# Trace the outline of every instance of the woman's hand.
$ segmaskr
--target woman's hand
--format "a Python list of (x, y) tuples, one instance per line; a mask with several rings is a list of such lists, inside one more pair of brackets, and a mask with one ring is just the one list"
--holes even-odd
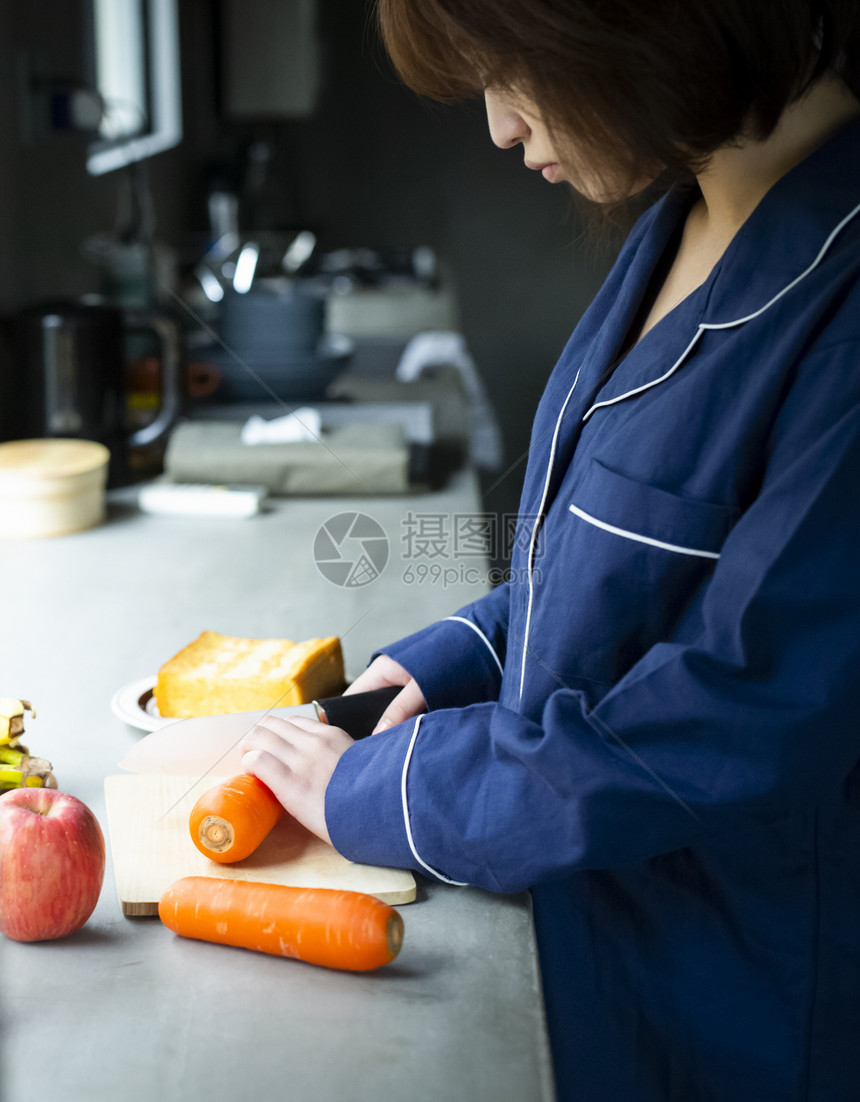
[(400, 684), (403, 688), (384, 711), (373, 730), (372, 734), (378, 733), (427, 711), (427, 704), (422, 692), (415, 681), (401, 665), (386, 655), (380, 655), (352, 683), (345, 691), (343, 695), (359, 692), (370, 691)]
[(301, 716), (290, 720), (270, 716), (265, 718), (246, 735), (241, 744), (243, 769), (266, 784), (289, 813), (319, 838), (331, 844), (325, 820), (325, 795), (328, 784), (343, 753), (352, 745), (354, 740), (340, 728)]

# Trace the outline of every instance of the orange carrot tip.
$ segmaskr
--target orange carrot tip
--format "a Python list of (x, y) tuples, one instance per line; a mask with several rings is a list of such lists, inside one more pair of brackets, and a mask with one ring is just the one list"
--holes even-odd
[(201, 853), (218, 863), (232, 863), (243, 859), (251, 854), (267, 836), (284, 813), (284, 808), (266, 785), (253, 775), (242, 774), (209, 789), (197, 800), (190, 814), (189, 825), (192, 840)]
[(392, 961), (400, 951), (404, 933), (403, 919), (393, 907), (372, 896), (354, 891), (316, 888), (304, 888), (213, 877), (185, 877), (170, 886), (159, 901), (159, 917), (168, 928), (181, 936), (293, 958), (325, 967), (353, 971), (372, 971)]

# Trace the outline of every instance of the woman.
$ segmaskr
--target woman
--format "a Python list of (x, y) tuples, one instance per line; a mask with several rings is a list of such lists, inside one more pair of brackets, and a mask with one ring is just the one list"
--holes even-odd
[(537, 411), (520, 508), (526, 539), (513, 555), (512, 583), (380, 653), (350, 689), (403, 685), (374, 738), (359, 743), (313, 722), (268, 722), (248, 737), (246, 763), (306, 825), (354, 860), (413, 868), (446, 881), (506, 892), (531, 887), (559, 1096), (584, 1100), (847, 1100), (860, 1095), (860, 732), (852, 690), (860, 660), (860, 105), (850, 89), (860, 66), (860, 15), (854, 2), (706, 0), (381, 0), (380, 21), (392, 58), (413, 88), (442, 99), (484, 92), (492, 140), (502, 147), (522, 146), (526, 165), (606, 206), (653, 186), (664, 192), (635, 225), (609, 277), (563, 351)]

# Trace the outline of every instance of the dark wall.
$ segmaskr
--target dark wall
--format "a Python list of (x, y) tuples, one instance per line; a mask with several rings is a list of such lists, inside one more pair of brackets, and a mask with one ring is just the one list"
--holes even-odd
[[(149, 165), (161, 237), (174, 241), (205, 229), (204, 183), (214, 163), (233, 164), (253, 138), (264, 137), (276, 144), (277, 189), (269, 197), (266, 219), (283, 227), (311, 226), (319, 233), (322, 247), (428, 244), (446, 261), (459, 301), (461, 325), (499, 415), (508, 463), (515, 466), (494, 488), (487, 479), (487, 507), (501, 513), (515, 511), (524, 467), (516, 461), (527, 449), (531, 418), (546, 379), (565, 340), (605, 274), (611, 258), (582, 243), (582, 229), (565, 192), (523, 168), (521, 151), (499, 151), (491, 144), (480, 103), (453, 108), (425, 103), (397, 83), (374, 32), (369, 5), (359, 0), (320, 0), (320, 23), (326, 79), (318, 110), (312, 118), (285, 123), (235, 124), (219, 115), (217, 0), (182, 0), (183, 82), (186, 139), (180, 149), (155, 157)], [(84, 138), (66, 133), (28, 142), (21, 135), (16, 112), (15, 65), (22, 49), (40, 49), (71, 75), (81, 66), (81, 0), (11, 0), (0, 8), (0, 312), (49, 294), (74, 294), (94, 287), (95, 272), (81, 254), (81, 241), (91, 233), (110, 230), (116, 213), (117, 183), (112, 177), (89, 178), (84, 167)]]
[(567, 192), (522, 167), (522, 151), (499, 151), (490, 142), (482, 103), (448, 107), (423, 101), (400, 84), (387, 61), (373, 25), (372, 5), (358, 0), (320, 0), (320, 24), (327, 82), (314, 118), (273, 128), (228, 127), (219, 133), (222, 152), (256, 133), (275, 139), (283, 181), (280, 221), (309, 224), (319, 233), (323, 247), (430, 244), (446, 260), (457, 294), (461, 325), (499, 416), (510, 473), (485, 480), (486, 506), (503, 514), (517, 509), (532, 416), (547, 377), (567, 337), (607, 271), (612, 256), (582, 241), (583, 230)]
[[(83, 0), (8, 0), (0, 6), (0, 292), (0, 312), (7, 314), (26, 302), (56, 295), (73, 295), (96, 289), (98, 272), (83, 254), (82, 244), (91, 234), (112, 231), (117, 215), (120, 183), (117, 172), (94, 178), (85, 171), (87, 136), (73, 132), (51, 133), (44, 112), (23, 102), (21, 73), (25, 64), (71, 81), (84, 81)], [(160, 228), (168, 239), (183, 227), (190, 177), (196, 153), (189, 145), (154, 158), (147, 166), (156, 198)]]

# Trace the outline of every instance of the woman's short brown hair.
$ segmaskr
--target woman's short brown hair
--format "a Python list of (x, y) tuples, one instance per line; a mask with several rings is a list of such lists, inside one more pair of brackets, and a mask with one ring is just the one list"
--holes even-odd
[(860, 64), (860, 3), (856, 0), (377, 0), (378, 19), (385, 45), (403, 80), (417, 92), (447, 103), (466, 98), (490, 87), (525, 90), (539, 106), (549, 126), (558, 134), (574, 136), (580, 147), (632, 181), (662, 170), (682, 176), (702, 165), (716, 148), (743, 135), (767, 138), (785, 107), (826, 71), (834, 69), (857, 95)]

